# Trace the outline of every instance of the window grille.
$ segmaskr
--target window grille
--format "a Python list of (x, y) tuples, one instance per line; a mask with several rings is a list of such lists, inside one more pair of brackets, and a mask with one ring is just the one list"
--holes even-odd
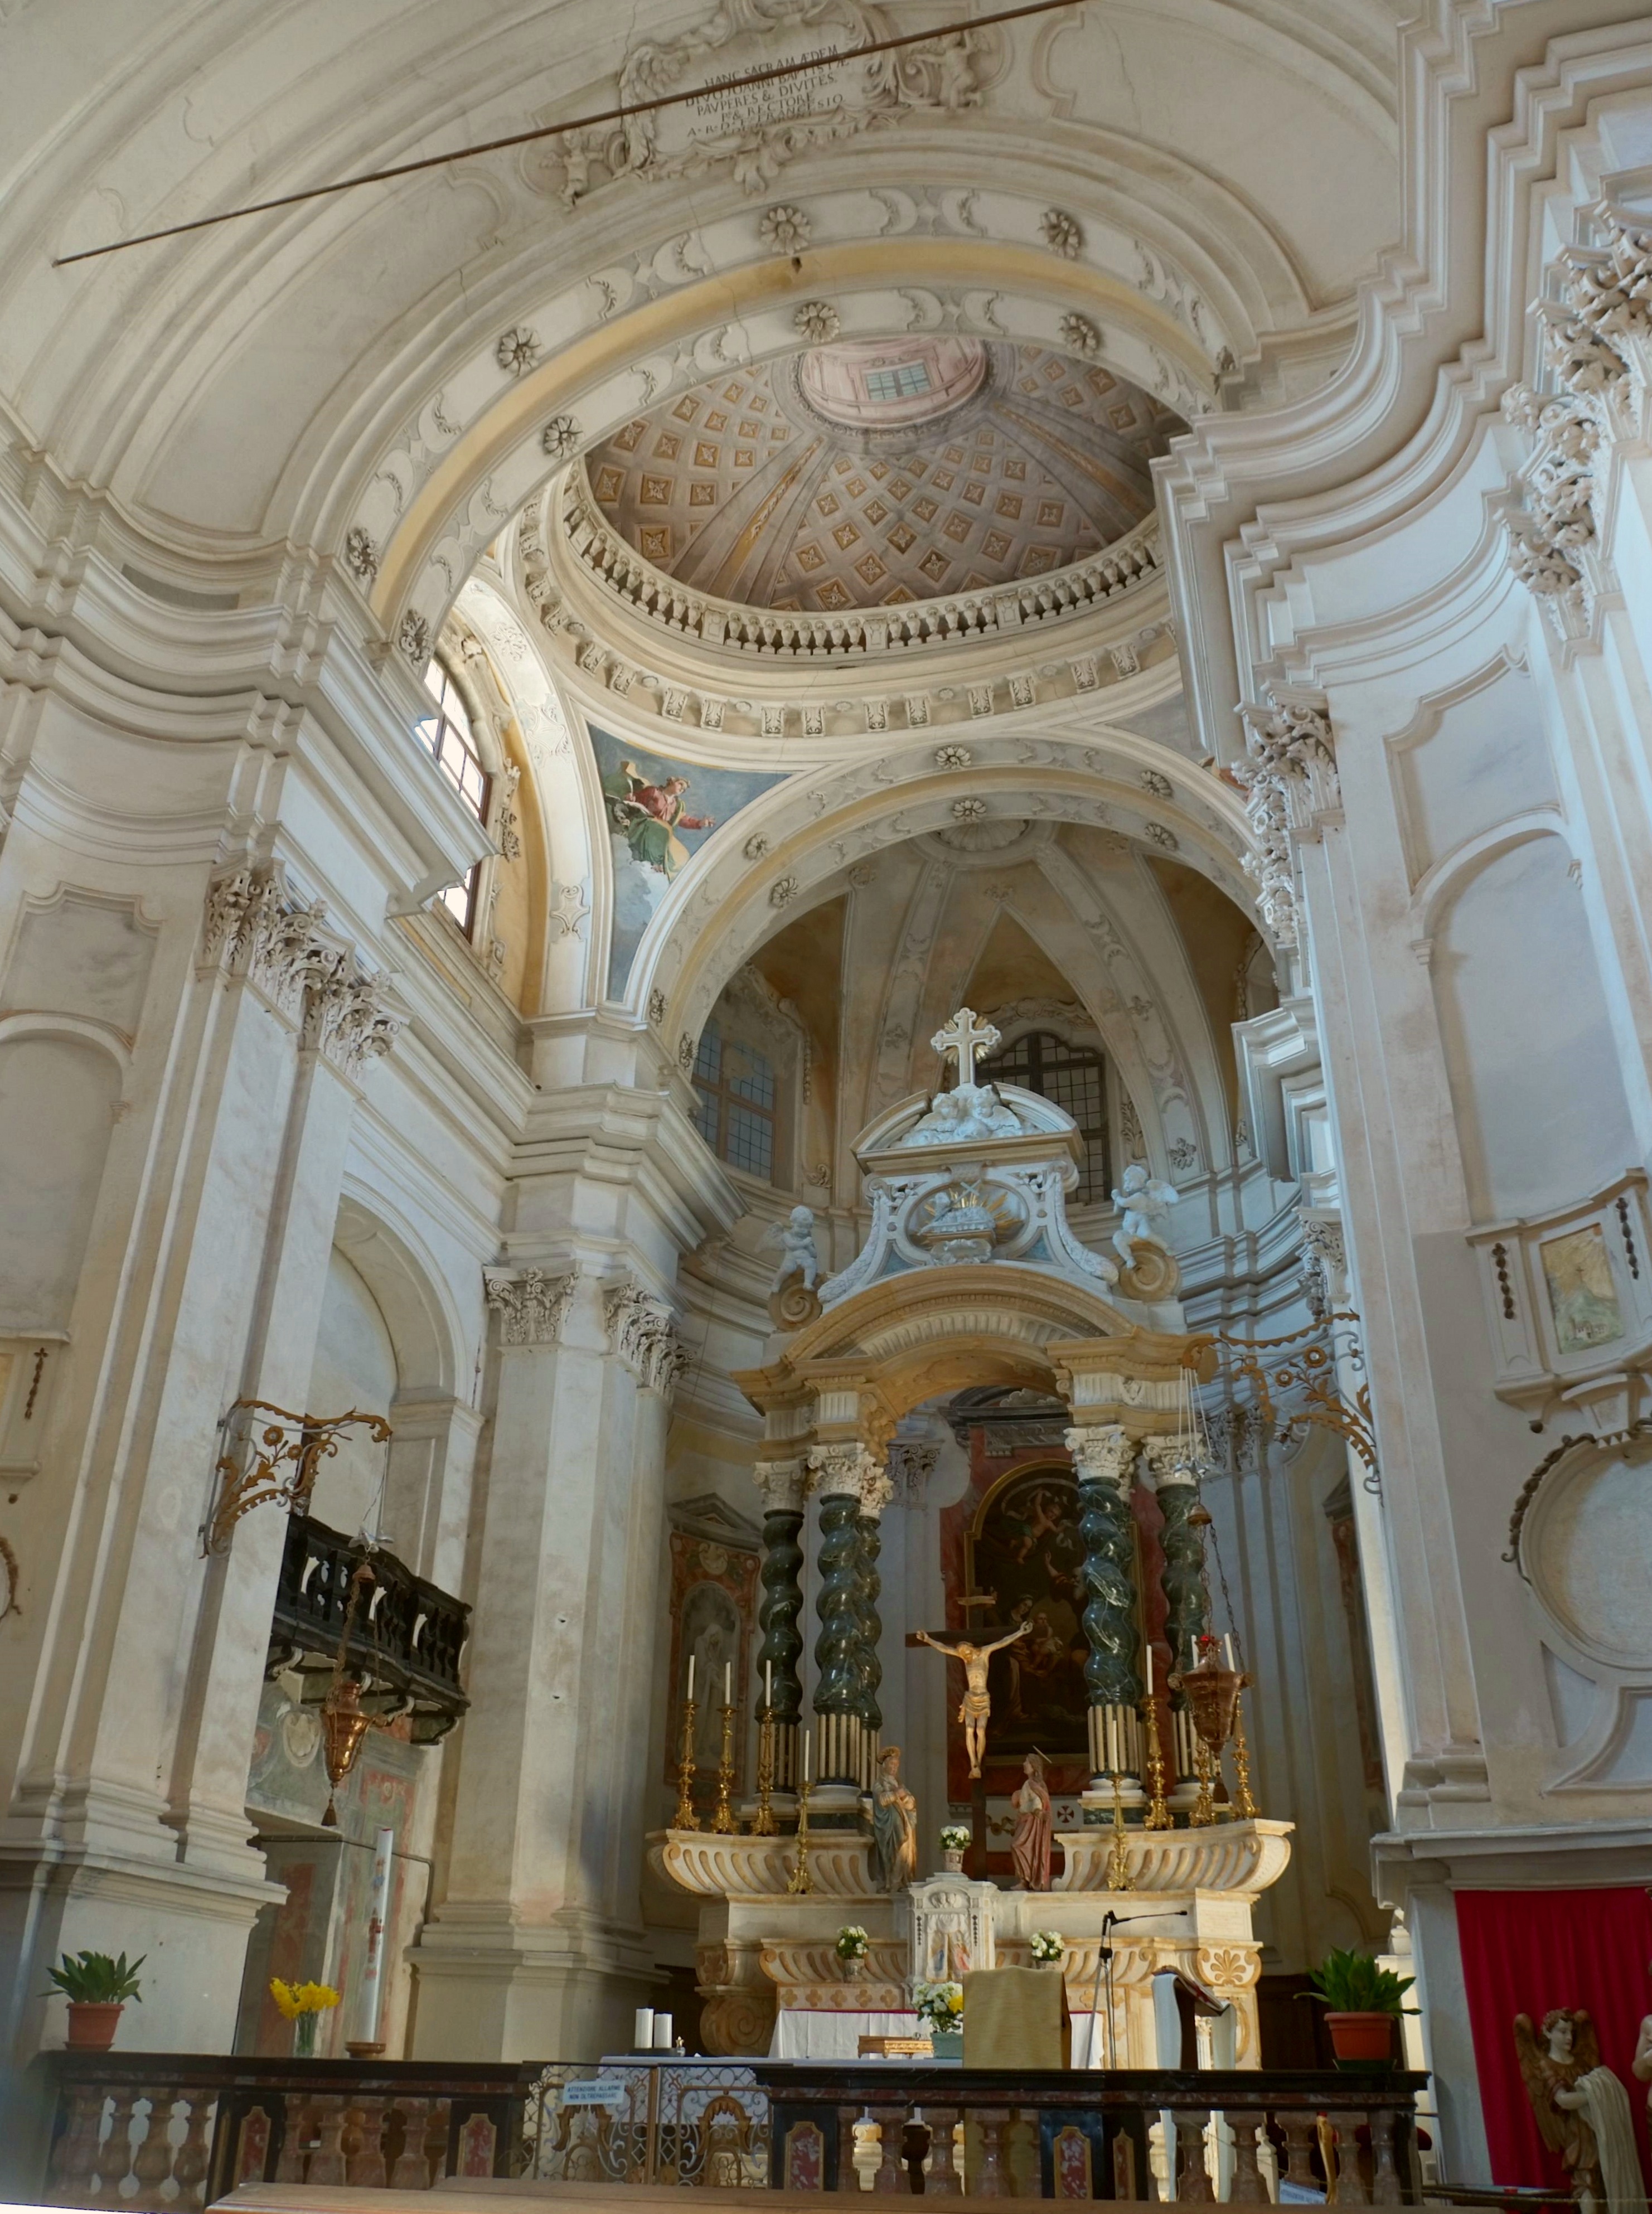
[(775, 1079), (770, 1061), (758, 1050), (725, 1038), (717, 1025), (709, 1024), (701, 1035), (693, 1078), (698, 1100), (695, 1124), (719, 1159), (763, 1182), (773, 1180), (776, 1099)]
[[(477, 820), (485, 823), (491, 782), (476, 748), (470, 716), (447, 664), (434, 657), (426, 667), (424, 683), (434, 703), (434, 712), (416, 725), (415, 734)], [(441, 902), (468, 936), (474, 927), (476, 896), (481, 865), (478, 862), (460, 884), (450, 887), (440, 895)]]
[(1053, 1033), (1034, 1031), (1016, 1040), (1013, 1045), (978, 1064), (981, 1080), (1013, 1084), (1043, 1097), (1068, 1113), (1077, 1124), (1084, 1142), (1076, 1197), (1078, 1203), (1105, 1203), (1112, 1183), (1104, 1055), (1095, 1049), (1069, 1046)]

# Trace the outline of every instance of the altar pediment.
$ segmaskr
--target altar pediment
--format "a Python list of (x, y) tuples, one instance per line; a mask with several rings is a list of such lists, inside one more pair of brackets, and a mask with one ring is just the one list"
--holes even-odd
[(1075, 1121), (1055, 1103), (1021, 1086), (976, 1084), (948, 1092), (912, 1094), (873, 1120), (853, 1141), (856, 1159), (867, 1173), (909, 1173), (957, 1159), (959, 1147), (967, 1147), (971, 1157), (990, 1161), (1039, 1159), (1071, 1165), (1071, 1175), (1063, 1180), (1068, 1190), (1076, 1183), (1083, 1141)]

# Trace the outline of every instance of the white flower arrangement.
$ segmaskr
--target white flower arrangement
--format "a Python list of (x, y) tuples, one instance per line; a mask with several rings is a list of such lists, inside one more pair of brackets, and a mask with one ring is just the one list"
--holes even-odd
[(961, 2028), (964, 2006), (963, 1985), (955, 1980), (935, 1983), (919, 1983), (915, 1989), (915, 2010), (921, 2020), (927, 2023), (932, 2032), (947, 2033)]
[(1030, 1950), (1035, 1961), (1043, 1962), (1059, 1961), (1064, 1955), (1064, 1940), (1059, 1932), (1045, 1930), (1032, 1931), (1030, 1939)]
[(835, 1942), (837, 1956), (845, 1961), (866, 1958), (869, 1950), (869, 1939), (866, 1930), (857, 1925), (845, 1925), (838, 1930)]
[(968, 1849), (971, 1841), (971, 1833), (969, 1827), (962, 1824), (950, 1823), (942, 1826), (939, 1832), (939, 1845), (942, 1851), (961, 1851)]

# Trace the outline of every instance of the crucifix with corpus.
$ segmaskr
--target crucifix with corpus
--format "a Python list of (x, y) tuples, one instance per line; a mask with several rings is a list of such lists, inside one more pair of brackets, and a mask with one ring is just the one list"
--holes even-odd
[[(986, 1864), (986, 1801), (982, 1764), (990, 1712), (988, 1673), (991, 1654), (1026, 1634), (1030, 1625), (1025, 1623), (1012, 1626), (984, 1625), (972, 1636), (953, 1636), (945, 1632), (909, 1632), (905, 1642), (909, 1647), (927, 1646), (964, 1664), (966, 1687), (957, 1716), (964, 1728), (972, 1782), (972, 1839), (976, 1872), (984, 1875)], [(964, 1608), (996, 1605), (995, 1592), (964, 1594), (958, 1603)]]

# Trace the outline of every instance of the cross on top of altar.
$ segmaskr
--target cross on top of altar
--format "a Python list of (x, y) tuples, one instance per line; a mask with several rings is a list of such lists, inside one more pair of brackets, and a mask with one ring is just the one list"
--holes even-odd
[(981, 1020), (968, 1006), (960, 1008), (932, 1037), (931, 1047), (944, 1058), (956, 1053), (958, 1066), (958, 1080), (960, 1088), (972, 1087), (976, 1082), (975, 1064), (976, 1054), (990, 1054), (1000, 1044), (1001, 1034), (991, 1023)]

